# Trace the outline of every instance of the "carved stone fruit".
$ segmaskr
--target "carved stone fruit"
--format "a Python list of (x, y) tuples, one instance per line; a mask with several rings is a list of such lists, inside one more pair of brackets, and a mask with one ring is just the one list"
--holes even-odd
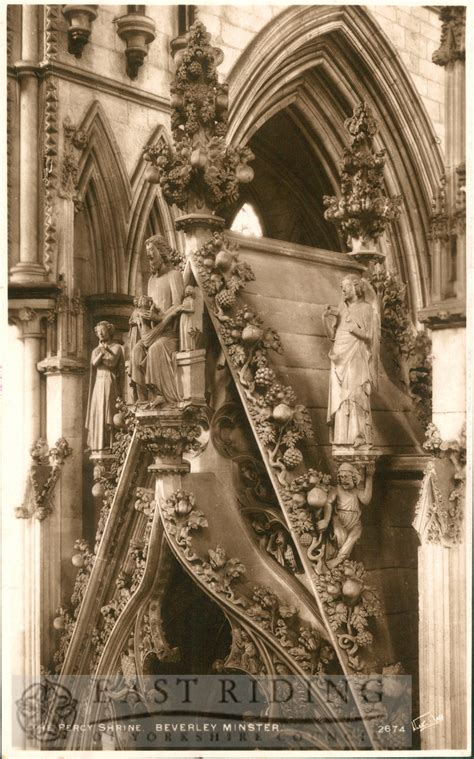
[(192, 505), (189, 499), (182, 498), (177, 501), (175, 508), (175, 513), (180, 516), (187, 516), (192, 510)]
[(146, 181), (150, 183), (158, 183), (160, 180), (160, 172), (158, 168), (154, 166), (151, 166), (146, 169), (145, 176)]
[(64, 619), (62, 617), (58, 616), (53, 621), (53, 625), (54, 629), (59, 630), (63, 630), (65, 627)]
[(342, 587), (342, 592), (344, 597), (350, 602), (354, 602), (360, 597), (363, 587), (362, 583), (355, 579), (347, 579), (344, 583)]
[(312, 542), (312, 535), (309, 533), (302, 533), (299, 538), (301, 545), (305, 546), (309, 546)]
[(296, 493), (292, 495), (292, 500), (294, 505), (298, 506), (302, 506), (305, 504), (306, 500), (304, 495), (299, 493)]
[(293, 410), (286, 403), (281, 403), (276, 406), (273, 410), (272, 414), (273, 418), (278, 424), (283, 425), (287, 424), (293, 417)]
[(230, 271), (235, 262), (235, 258), (233, 254), (229, 251), (224, 249), (218, 252), (215, 259), (215, 265), (222, 273), (226, 273)]
[(93, 485), (92, 490), (92, 494), (93, 496), (98, 498), (103, 496), (105, 492), (103, 486), (100, 482), (98, 482)]
[(73, 555), (71, 560), (73, 565), (74, 566), (78, 568), (82, 567), (84, 564), (84, 558), (82, 553), (78, 553)]
[(263, 332), (260, 328), (250, 324), (249, 324), (244, 327), (242, 334), (242, 340), (245, 344), (249, 345), (253, 345), (259, 341), (263, 335)]
[(114, 415), (113, 420), (114, 427), (121, 428), (125, 427), (125, 417), (123, 413), (124, 412), (119, 412)]
[(313, 508), (319, 508), (323, 507), (326, 503), (327, 499), (327, 492), (323, 488), (319, 487), (313, 487), (306, 495), (308, 505)]
[(335, 597), (339, 596), (341, 592), (341, 588), (340, 584), (334, 583), (329, 583), (326, 589), (328, 593), (334, 597)]
[(236, 176), (239, 182), (244, 184), (252, 181), (254, 177), (254, 173), (253, 169), (249, 166), (244, 164), (238, 164), (236, 171)]
[(208, 157), (206, 152), (203, 148), (199, 147), (194, 149), (191, 153), (190, 159), (191, 167), (196, 168), (204, 169), (207, 165), (208, 161)]
[(203, 264), (207, 269), (211, 270), (213, 269), (215, 264), (214, 259), (208, 257), (203, 260)]

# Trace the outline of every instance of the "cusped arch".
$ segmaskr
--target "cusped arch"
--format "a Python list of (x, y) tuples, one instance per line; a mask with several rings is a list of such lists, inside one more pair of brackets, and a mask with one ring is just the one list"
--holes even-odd
[(97, 270), (105, 272), (99, 289), (106, 292), (126, 292), (126, 235), (131, 203), (131, 188), (122, 156), (111, 126), (101, 104), (96, 100), (90, 105), (78, 128), (87, 134), (88, 139), (79, 163), (77, 193), (79, 200), (85, 200), (92, 191), (96, 200), (95, 215), (97, 221), (95, 235), (101, 237), (101, 242), (97, 249), (105, 260), (97, 262)]
[[(129, 221), (127, 228), (126, 256), (127, 260), (127, 291), (133, 295), (140, 289), (139, 282), (139, 264), (148, 230), (153, 234), (162, 234), (172, 247), (181, 247), (181, 241), (175, 230), (173, 211), (164, 199), (159, 184), (148, 182), (146, 175), (149, 164), (142, 154), (134, 170), (131, 181), (132, 199)], [(145, 147), (163, 143), (167, 145), (171, 145), (171, 139), (164, 125), (158, 125), (151, 133)]]
[(402, 217), (381, 242), (391, 265), (396, 267), (408, 285), (412, 309), (417, 310), (427, 302), (430, 269), (427, 241), (432, 198), (444, 169), (442, 157), (434, 129), (421, 99), (405, 67), (393, 45), (368, 10), (361, 6), (312, 6), (289, 7), (266, 25), (245, 50), (228, 76), (230, 101), (229, 136), (235, 142), (248, 142), (270, 118), (284, 108), (289, 110), (293, 119), (306, 134), (316, 158), (323, 166), (334, 189), (338, 188), (338, 164), (348, 140), (344, 122), (359, 101), (365, 99), (371, 106), (380, 125), (375, 147), (387, 150), (385, 177), (386, 192), (391, 195), (401, 194), (404, 202)]

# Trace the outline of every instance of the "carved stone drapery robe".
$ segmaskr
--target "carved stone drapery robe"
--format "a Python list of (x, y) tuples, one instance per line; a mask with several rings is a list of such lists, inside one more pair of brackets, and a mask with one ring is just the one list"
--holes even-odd
[[(134, 347), (131, 357), (131, 380), (141, 387), (152, 386), (156, 389), (157, 394), (162, 396), (166, 402), (177, 402), (179, 398), (176, 379), (176, 371), (174, 355), (178, 350), (179, 324), (179, 315), (175, 315), (167, 322), (160, 322), (147, 332)], [(151, 274), (148, 284), (148, 294), (153, 300), (154, 306), (164, 314), (169, 309), (182, 303), (184, 292), (183, 277), (179, 271), (173, 269), (159, 276)]]
[(99, 451), (111, 449), (113, 440), (113, 417), (117, 413), (116, 404), (117, 399), (123, 395), (124, 367), (124, 355), (122, 346), (116, 342), (107, 345), (108, 351), (105, 356), (100, 357), (101, 349), (100, 345), (93, 350), (91, 357), (91, 370), (88, 405), (86, 417), (86, 427), (88, 431), (87, 444), (92, 451)]
[[(373, 345), (375, 327), (372, 306), (363, 300), (352, 303), (342, 303), (338, 313), (334, 343), (329, 355), (331, 362), (329, 389), (328, 414), (327, 419), (331, 427), (331, 443), (357, 447), (363, 445), (371, 445), (373, 441), (372, 420), (370, 402), (371, 391), (376, 381), (374, 366)], [(361, 331), (365, 339), (355, 335), (348, 330), (354, 325)]]

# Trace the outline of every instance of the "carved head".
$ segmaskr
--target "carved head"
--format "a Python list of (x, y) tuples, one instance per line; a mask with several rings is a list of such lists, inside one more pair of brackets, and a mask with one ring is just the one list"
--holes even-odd
[(138, 307), (141, 309), (151, 309), (151, 308), (153, 304), (153, 298), (149, 296), (145, 295), (141, 295), (138, 299)]
[(149, 262), (150, 268), (152, 274), (158, 274), (169, 264), (169, 260), (171, 249), (165, 239), (160, 235), (154, 235), (146, 240), (145, 245), (147, 258)]
[(185, 293), (184, 293), (186, 297), (195, 297), (195, 289), (193, 286), (189, 285), (185, 287)]
[(344, 301), (351, 301), (364, 298), (364, 288), (362, 280), (358, 275), (346, 275), (342, 281), (341, 286), (342, 293)]
[(337, 481), (344, 490), (351, 490), (359, 484), (361, 480), (361, 476), (359, 471), (356, 466), (347, 462), (343, 462), (339, 467), (337, 473)]
[(111, 339), (113, 335), (115, 328), (113, 324), (107, 321), (101, 321), (95, 326), (94, 330), (100, 341), (107, 340)]

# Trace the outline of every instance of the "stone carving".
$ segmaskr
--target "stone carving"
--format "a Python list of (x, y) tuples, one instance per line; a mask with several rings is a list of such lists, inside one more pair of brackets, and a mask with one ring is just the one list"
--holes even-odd
[(251, 521), (251, 525), (259, 540), (260, 547), (264, 550), (278, 562), (283, 567), (294, 573), (298, 573), (302, 571), (297, 555), (287, 528), (281, 522), (272, 515), (262, 510), (262, 511), (252, 514)]
[(43, 261), (47, 271), (51, 271), (52, 264), (57, 250), (57, 235), (54, 200), (58, 187), (58, 90), (56, 80), (52, 77), (47, 77), (45, 84), (44, 142), (44, 163), (43, 178), (45, 189), (44, 216), (44, 246)]
[(96, 324), (95, 331), (99, 339), (99, 344), (93, 351), (91, 357), (91, 371), (88, 404), (86, 418), (86, 427), (88, 431), (87, 444), (92, 451), (112, 450), (114, 431), (114, 417), (117, 411), (116, 404), (118, 399), (122, 397), (124, 384), (124, 358), (123, 347), (118, 343), (112, 341), (114, 325), (109, 322), (103, 321)]
[(192, 26), (186, 36), (187, 46), (175, 53), (176, 73), (171, 85), (172, 131), (175, 144), (174, 149), (162, 144), (144, 148), (145, 158), (156, 168), (163, 194), (168, 203), (177, 205), (186, 213), (211, 213), (237, 200), (240, 184), (253, 180), (253, 171), (247, 163), (255, 158), (249, 148), (226, 146), (225, 135), (227, 130), (228, 102), (227, 86), (218, 83), (217, 66), (223, 60), (222, 52), (210, 45), (210, 36), (201, 22), (197, 21)]
[(62, 436), (50, 450), (45, 438), (40, 438), (30, 447), (30, 454), (32, 461), (28, 474), (26, 492), (22, 506), (15, 509), (15, 517), (27, 519), (34, 515), (38, 520), (42, 521), (52, 512), (53, 508), (51, 500), (55, 486), (66, 458), (72, 454), (72, 450), (66, 440)]
[(354, 448), (367, 447), (373, 445), (373, 436), (370, 397), (372, 389), (377, 387), (380, 338), (380, 319), (375, 294), (369, 283), (355, 275), (348, 275), (341, 283), (343, 299), (338, 308), (334, 308), (328, 305), (323, 313), (323, 322), (328, 335), (334, 342), (329, 355), (331, 364), (327, 421), (331, 428), (331, 442), (335, 445), (342, 445)]
[(195, 508), (196, 502), (193, 495), (179, 489), (166, 501), (160, 500), (160, 506), (166, 531), (170, 541), (189, 563), (191, 571), (205, 583), (211, 592), (224, 597), (226, 601), (244, 611), (247, 618), (274, 637), (276, 643), (293, 659), (297, 666), (307, 673), (315, 674), (321, 671), (322, 655), (330, 646), (315, 629), (302, 623), (296, 606), (282, 603), (272, 591), (264, 586), (256, 585), (252, 588), (250, 600), (231, 587), (232, 582), (238, 581), (247, 570), (238, 558), (228, 558), (224, 549), (220, 546), (208, 551), (208, 556), (205, 560), (197, 554), (192, 545), (192, 532), (206, 528), (208, 524), (204, 514)]
[(182, 458), (184, 453), (202, 452), (206, 444), (201, 438), (207, 419), (195, 411), (187, 414), (182, 412), (170, 413), (171, 410), (158, 410), (153, 410), (136, 414), (137, 425), (136, 430), (137, 437), (142, 440), (146, 447), (154, 455), (155, 463), (149, 467), (149, 471), (164, 471), (184, 474), (189, 471), (189, 463)]
[(152, 43), (156, 36), (155, 24), (153, 19), (138, 11), (143, 6), (128, 6), (129, 9), (133, 7), (136, 10), (116, 19), (116, 27), (118, 36), (126, 43), (125, 53), (127, 64), (126, 68), (128, 76), (132, 79), (137, 79), (139, 69), (143, 64), (148, 52), (148, 45)]
[[(304, 460), (299, 446), (302, 439), (311, 434), (310, 420), (305, 407), (296, 403), (296, 396), (292, 388), (280, 384), (269, 358), (270, 349), (283, 352), (277, 333), (272, 329), (263, 327), (263, 322), (254, 311), (239, 300), (246, 283), (254, 277), (251, 269), (241, 278), (235, 300), (227, 305), (226, 311), (216, 301), (216, 294), (226, 287), (220, 262), (225, 265), (234, 255), (228, 256), (222, 233), (214, 233), (212, 238), (193, 254), (199, 281), (225, 356), (246, 404), (246, 409), (257, 437), (266, 454), (265, 459), (269, 469), (277, 475), (276, 492), (282, 509), (316, 573), (322, 573), (326, 544), (326, 535), (316, 524), (329, 516), (328, 492), (330, 488), (330, 476), (311, 469), (291, 480), (290, 471), (299, 467)], [(368, 447), (366, 451), (353, 449), (349, 453), (351, 458), (370, 457)], [(376, 294), (371, 290), (372, 305), (368, 308), (375, 308)], [(306, 497), (313, 490), (310, 507)], [(347, 661), (352, 668), (355, 659)], [(347, 449), (338, 452), (347, 455)], [(225, 256), (218, 256), (222, 250)], [(224, 455), (230, 454), (224, 449)]]
[(377, 294), (381, 311), (381, 323), (382, 335), (389, 338), (396, 349), (402, 361), (402, 369), (404, 373), (404, 380), (408, 386), (409, 392), (415, 404), (415, 412), (425, 428), (431, 419), (432, 403), (432, 375), (431, 352), (432, 343), (430, 335), (426, 329), (416, 328), (411, 319), (407, 302), (406, 284), (402, 283), (398, 275), (392, 272), (387, 272), (383, 264), (376, 263), (367, 274), (367, 278)]
[(182, 312), (180, 320), (180, 336), (179, 343), (181, 351), (193, 351), (202, 348), (204, 302), (200, 288), (189, 285), (185, 289), (182, 304)]
[(62, 168), (61, 171), (61, 196), (72, 200), (77, 204), (76, 187), (78, 178), (79, 162), (80, 155), (87, 145), (88, 141), (88, 135), (75, 126), (67, 116), (63, 123), (64, 142)]
[(337, 473), (337, 484), (335, 492), (328, 493), (328, 502), (331, 507), (330, 514), (325, 514), (317, 524), (318, 530), (325, 531), (331, 523), (331, 537), (336, 553), (331, 559), (327, 556), (332, 553), (330, 541), (326, 547), (326, 564), (331, 570), (349, 557), (355, 544), (362, 534), (361, 512), (360, 505), (368, 505), (372, 497), (373, 476), (375, 469), (375, 464), (371, 463), (366, 466), (365, 486), (361, 487), (361, 475), (358, 468), (350, 462), (344, 462), (339, 465)]
[(432, 54), (432, 60), (436, 65), (445, 66), (451, 62), (465, 59), (465, 30), (466, 8), (463, 6), (445, 6), (441, 8), (440, 17), (442, 24), (440, 47)]
[[(462, 541), (462, 527), (465, 498), (466, 460), (466, 444), (465, 427), (461, 433), (460, 440), (443, 441), (435, 424), (430, 424), (427, 429), (424, 448), (436, 457), (433, 461), (428, 462), (415, 511), (415, 518), (413, 525), (419, 534), (422, 541), (441, 544), (448, 547)], [(448, 467), (443, 466), (443, 459), (450, 462)]]
[(92, 28), (92, 23), (97, 16), (97, 5), (77, 5), (69, 4), (63, 6), (63, 14), (68, 24), (68, 52), (77, 58), (81, 58), (84, 47), (88, 43)]
[(171, 249), (163, 238), (157, 234), (146, 241), (147, 258), (150, 264), (151, 275), (148, 284), (148, 301), (142, 301), (142, 307), (137, 305), (132, 316), (132, 341), (137, 339), (137, 326), (141, 338), (134, 344), (130, 360), (130, 375), (134, 401), (147, 402), (150, 398), (153, 406), (164, 404), (177, 404), (179, 400), (174, 354), (179, 350), (179, 321), (178, 316), (183, 310), (184, 283), (182, 274), (170, 265)]
[(346, 560), (342, 563), (317, 576), (317, 587), (332, 629), (336, 633), (339, 646), (347, 652), (348, 660), (351, 665), (356, 671), (360, 671), (364, 666), (358, 653), (360, 648), (370, 646), (373, 640), (373, 635), (368, 629), (370, 618), (380, 617), (381, 611), (380, 602), (375, 591), (366, 583), (366, 573), (362, 564)]
[(228, 656), (225, 661), (218, 660), (214, 663), (213, 667), (215, 671), (220, 672), (226, 670), (240, 669), (251, 675), (265, 675), (266, 669), (258, 648), (256, 644), (247, 631), (237, 625), (232, 625), (232, 646)]
[(373, 253), (374, 243), (380, 236), (389, 222), (396, 221), (400, 214), (401, 196), (390, 198), (385, 195), (383, 189), (383, 172), (385, 161), (385, 150), (375, 151), (373, 145), (374, 138), (378, 131), (378, 125), (368, 104), (362, 101), (355, 107), (352, 117), (345, 121), (345, 126), (350, 135), (350, 148), (344, 151), (340, 177), (341, 197), (331, 196), (324, 196), (323, 201), (326, 207), (325, 218), (333, 223), (345, 235), (354, 255), (364, 254), (364, 248)]

